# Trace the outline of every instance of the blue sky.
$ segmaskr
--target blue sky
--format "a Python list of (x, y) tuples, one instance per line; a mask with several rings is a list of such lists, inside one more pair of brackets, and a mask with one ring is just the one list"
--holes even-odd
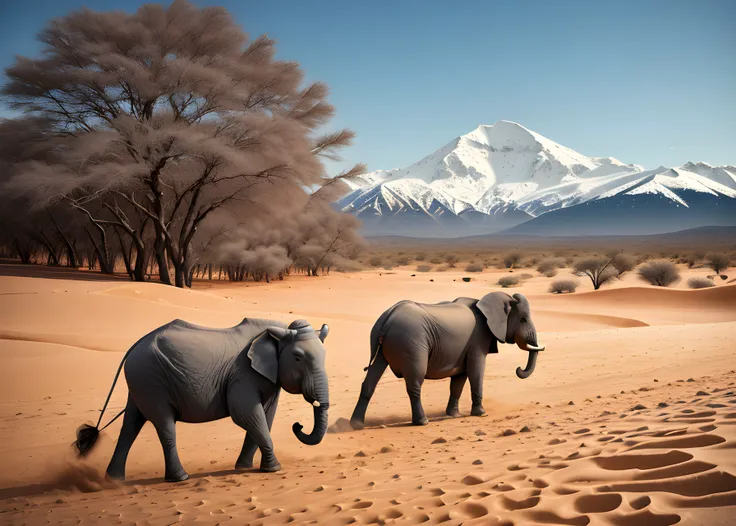
[[(193, 3), (224, 5), (251, 36), (266, 33), (278, 41), (278, 57), (299, 61), (310, 79), (328, 82), (337, 114), (331, 127), (349, 127), (358, 133), (355, 145), (345, 152), (345, 165), (362, 160), (373, 170), (406, 166), (480, 124), (510, 119), (586, 155), (615, 157), (650, 168), (699, 160), (717, 164), (736, 164), (736, 0), (538, 1), (433, 2), (427, 1), (205, 1)], [(16, 54), (33, 55), (40, 50), (34, 36), (50, 18), (85, 5), (96, 10), (122, 9), (130, 12), (144, 2), (120, 0), (0, 0), (0, 67), (6, 68)]]

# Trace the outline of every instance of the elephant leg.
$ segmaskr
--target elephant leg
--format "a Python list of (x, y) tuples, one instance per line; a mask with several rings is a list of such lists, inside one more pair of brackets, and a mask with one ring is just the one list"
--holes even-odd
[(421, 389), (424, 379), (423, 377), (419, 378), (413, 377), (405, 377), (406, 389), (410, 399), (412, 414), (412, 425), (428, 425), (428, 419), (425, 415), (421, 401)]
[(468, 376), (465, 373), (461, 373), (451, 377), (450, 388), (450, 396), (446, 410), (446, 414), (452, 417), (456, 417), (461, 416), (459, 410), (459, 400)]
[(360, 395), (350, 420), (351, 425), (353, 429), (363, 429), (366, 411), (371, 398), (380, 379), (388, 366), (388, 363), (382, 351), (378, 350), (378, 354), (373, 362), (369, 367), (365, 378), (362, 384)]
[[(250, 432), (246, 432), (246, 434), (241, 452), (236, 462), (235, 469), (248, 469), (253, 467), (253, 462), (254, 456), (258, 448), (258, 446)], [(273, 398), (266, 403), (265, 412), (266, 419), (269, 432), (270, 432), (275, 416), (279, 395), (279, 391), (277, 391)]]
[(146, 419), (135, 404), (129, 394), (128, 397), (122, 426), (115, 450), (107, 469), (107, 476), (113, 479), (120, 480), (125, 480), (125, 468), (128, 455), (132, 445), (146, 421)]
[(246, 431), (246, 441), (251, 438), (261, 451), (261, 459), (260, 470), (266, 472), (275, 472), (280, 470), (281, 466), (275, 456), (274, 452), (273, 443), (270, 434), (268, 421), (263, 405), (257, 404), (251, 413), (246, 415), (242, 412), (230, 412), (234, 422)]
[(176, 430), (175, 426), (176, 422), (172, 414), (171, 415), (152, 422), (155, 427), (163, 449), (165, 464), (165, 480), (168, 482), (177, 482), (187, 480), (189, 477), (185, 471), (180, 461), (176, 445)]
[(487, 353), (482, 348), (476, 352), (468, 356), (467, 368), (466, 372), (470, 381), (472, 405), (471, 415), (476, 416), (485, 416), (486, 412), (482, 405), (483, 397), (483, 382), (485, 370), (485, 366)]

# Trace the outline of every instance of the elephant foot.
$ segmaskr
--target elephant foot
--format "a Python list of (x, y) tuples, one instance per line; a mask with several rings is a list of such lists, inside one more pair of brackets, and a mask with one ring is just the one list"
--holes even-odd
[(424, 426), (428, 425), (429, 421), (427, 417), (423, 416), (421, 419), (412, 421), (412, 425), (420, 426)]
[(125, 474), (113, 473), (112, 473), (108, 471), (105, 475), (106, 480), (116, 482), (124, 482), (125, 480)]
[(275, 459), (271, 460), (273, 461), (267, 462), (262, 462), (260, 466), (260, 471), (262, 472), (271, 473), (276, 472), (281, 470), (281, 466), (279, 462)]
[(471, 415), (474, 416), (478, 416), (480, 417), (487, 416), (486, 413), (485, 409), (481, 406), (473, 406), (471, 411)]
[(461, 416), (459, 409), (459, 404), (457, 400), (451, 398), (447, 406), (446, 410), (446, 414), (451, 417), (457, 417)]
[(364, 421), (360, 420), (350, 420), (350, 424), (353, 430), (360, 430), (364, 429), (365, 424)]
[(185, 472), (180, 473), (182, 474), (170, 475), (167, 474), (165, 477), (165, 481), (168, 482), (181, 482), (185, 481), (189, 479), (189, 475)]
[(253, 463), (252, 459), (249, 461), (240, 461), (240, 460), (236, 462), (235, 467), (236, 470), (245, 470), (253, 468)]

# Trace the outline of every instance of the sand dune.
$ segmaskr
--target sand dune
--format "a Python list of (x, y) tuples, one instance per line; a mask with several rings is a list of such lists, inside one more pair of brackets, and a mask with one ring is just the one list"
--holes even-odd
[[(64, 279), (15, 277), (5, 268), (0, 274), (0, 429), (0, 513), (9, 524), (77, 524), (79, 519), (99, 524), (346, 524), (435, 523), (458, 524), (729, 524), (736, 521), (736, 389), (732, 340), (736, 330), (735, 286), (696, 291), (652, 289), (627, 280), (607, 290), (563, 296), (545, 294), (548, 278), (532, 278), (515, 290), (529, 296), (541, 341), (547, 345), (533, 376), (521, 382), (512, 371), (525, 360), (525, 353), (508, 344), (488, 360), (484, 389), (488, 418), (445, 418), (448, 381), (426, 381), (422, 395), (431, 425), (413, 428), (403, 381), (385, 374), (369, 407), (365, 430), (356, 433), (344, 424), (352, 411), (369, 357), (368, 334), (375, 318), (390, 304), (404, 298), (430, 302), (462, 296), (478, 297), (495, 289), (496, 274), (473, 276), (471, 283), (462, 283), (460, 272), (429, 273), (411, 277), (412, 271), (371, 272), (314, 278), (297, 277), (268, 285), (201, 283), (195, 291), (120, 281)], [(70, 447), (76, 426), (97, 416), (123, 352), (144, 333), (176, 317), (208, 326), (230, 326), (246, 316), (271, 317), (287, 321), (304, 317), (315, 325), (328, 322), (332, 330), (326, 343), (331, 387), (330, 433), (318, 447), (299, 444), (289, 429), (294, 421), (310, 422), (311, 408), (301, 397), (283, 394), (272, 433), (283, 471), (276, 474), (231, 471), (244, 435), (229, 419), (207, 424), (177, 426), (181, 458), (193, 478), (180, 485), (162, 483), (162, 454), (153, 428), (145, 426), (130, 455), (127, 484), (110, 484), (101, 476), (119, 432), (119, 421), (104, 432), (99, 447), (87, 462), (76, 461)], [(110, 416), (122, 407), (127, 393), (123, 382), (113, 394)], [(467, 387), (459, 409), (466, 415), (470, 405)]]

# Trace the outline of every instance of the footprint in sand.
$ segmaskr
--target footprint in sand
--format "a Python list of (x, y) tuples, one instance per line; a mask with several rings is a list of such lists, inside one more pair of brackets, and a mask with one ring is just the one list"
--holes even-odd
[(600, 494), (584, 495), (577, 497), (574, 503), (575, 509), (579, 512), (587, 514), (590, 513), (603, 513), (611, 511), (619, 507), (623, 500), (622, 495), (615, 493), (611, 493), (609, 494)]

